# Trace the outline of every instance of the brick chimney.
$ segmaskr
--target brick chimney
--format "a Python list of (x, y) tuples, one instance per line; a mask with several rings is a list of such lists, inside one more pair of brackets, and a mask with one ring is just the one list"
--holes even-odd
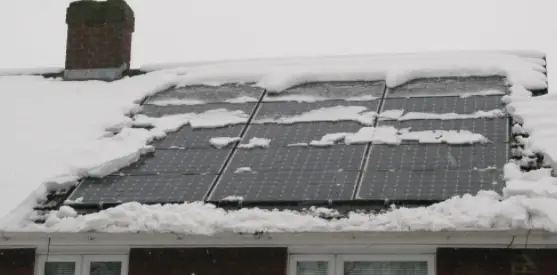
[(134, 30), (134, 13), (130, 6), (123, 0), (112, 0), (102, 1), (82, 0), (73, 2), (67, 7), (66, 22), (68, 26), (65, 69), (63, 77), (67, 80), (100, 80), (111, 81), (121, 78), (124, 72), (130, 68), (132, 34)]

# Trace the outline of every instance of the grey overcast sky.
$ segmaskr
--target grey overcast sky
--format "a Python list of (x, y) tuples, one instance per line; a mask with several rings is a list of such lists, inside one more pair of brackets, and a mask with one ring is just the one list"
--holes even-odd
[[(534, 49), (547, 50), (551, 38), (557, 41), (557, 19), (550, 20), (550, 14), (557, 18), (557, 1), (553, 0), (348, 0), (232, 0), (127, 0), (136, 13), (136, 31), (134, 35), (132, 66), (136, 67), (144, 64), (206, 60), (289, 56), (422, 51), (466, 49)], [(0, 4), (0, 68), (11, 68), (49, 66), (63, 66), (66, 34), (65, 9), (71, 0), (28, 0), (4, 1)]]

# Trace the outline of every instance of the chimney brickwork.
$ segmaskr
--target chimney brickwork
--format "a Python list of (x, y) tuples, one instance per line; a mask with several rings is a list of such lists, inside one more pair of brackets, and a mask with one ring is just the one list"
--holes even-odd
[(131, 54), (132, 35), (135, 21), (134, 13), (130, 6), (123, 0), (111, 0), (100, 2), (88, 0), (72, 2), (67, 9), (66, 18), (68, 29), (67, 36), (66, 59), (64, 77), (68, 80), (114, 80), (122, 77), (123, 72), (129, 69)]

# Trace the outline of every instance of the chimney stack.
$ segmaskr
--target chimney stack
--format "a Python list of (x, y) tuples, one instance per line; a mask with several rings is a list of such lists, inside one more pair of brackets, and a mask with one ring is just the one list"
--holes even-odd
[(64, 79), (69, 80), (100, 80), (109, 81), (116, 80), (122, 77), (124, 72), (129, 69), (131, 54), (132, 33), (134, 32), (134, 13), (130, 6), (123, 0), (112, 0), (102, 1), (83, 0), (72, 2), (67, 9), (66, 20), (68, 27)]

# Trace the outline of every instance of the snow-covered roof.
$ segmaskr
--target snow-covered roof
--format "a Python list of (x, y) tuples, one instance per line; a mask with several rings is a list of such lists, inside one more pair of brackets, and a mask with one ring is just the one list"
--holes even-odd
[[(557, 181), (551, 175), (551, 168), (557, 169), (557, 151), (553, 141), (557, 138), (557, 114), (552, 107), (557, 101), (556, 93), (533, 97), (530, 91), (548, 89), (544, 54), (536, 52), (444, 52), (438, 53), (332, 57), (241, 61), (217, 63), (201, 63), (154, 69), (149, 73), (110, 83), (96, 81), (70, 82), (33, 76), (0, 76), (0, 89), (6, 97), (16, 99), (15, 104), (9, 104), (2, 109), (2, 120), (12, 134), (4, 136), (8, 152), (3, 155), (4, 167), (10, 167), (9, 172), (0, 174), (0, 189), (10, 192), (0, 192), (0, 227), (7, 231), (149, 231), (206, 234), (225, 231), (350, 231), (507, 229), (532, 228), (556, 231)], [(465, 77), (469, 76), (504, 76), (511, 86), (509, 95), (503, 97), (507, 110), (520, 125), (513, 127), (513, 132), (521, 134), (524, 155), (542, 153), (549, 167), (527, 172), (520, 170), (519, 164), (510, 162), (504, 168), (506, 183), (502, 196), (492, 191), (455, 197), (427, 207), (411, 208), (394, 208), (379, 214), (352, 213), (341, 219), (325, 220), (318, 217), (327, 209), (317, 209), (307, 212), (249, 209), (227, 211), (202, 202), (160, 205), (143, 205), (131, 202), (92, 214), (80, 215), (68, 205), (50, 212), (44, 224), (34, 223), (32, 209), (47, 192), (76, 184), (78, 179), (89, 176), (103, 177), (137, 161), (141, 155), (154, 150), (150, 143), (187, 124), (193, 127), (213, 127), (245, 122), (247, 118), (244, 113), (224, 109), (154, 118), (138, 114), (143, 98), (174, 86), (205, 85), (218, 86), (227, 83), (251, 83), (279, 96), (282, 91), (299, 84), (324, 81), (384, 81), (388, 87), (395, 87), (415, 79), (437, 77)], [(343, 140), (347, 143), (375, 142), (396, 144), (405, 139), (427, 142), (468, 143), (485, 142), (485, 137), (465, 132), (398, 132), (392, 128), (365, 127), (354, 133), (335, 133), (314, 141), (309, 145), (320, 146)], [(354, 120), (364, 125), (371, 119), (381, 115), (399, 120), (425, 118), (458, 118), (459, 114), (398, 113), (376, 114), (348, 106), (308, 112), (300, 116), (283, 117), (259, 123), (291, 123), (319, 121)], [(269, 146), (270, 140), (253, 139), (242, 146), (248, 148)], [(226, 146), (237, 138), (210, 140), (214, 146)], [(466, 115), (474, 117), (497, 117), (500, 113), (493, 111)], [(197, 103), (171, 100), (157, 103), (163, 105)], [(235, 102), (249, 102), (254, 98), (240, 97)], [(304, 101), (320, 99), (307, 97), (295, 99)], [(251, 172), (246, 168), (239, 172)]]

